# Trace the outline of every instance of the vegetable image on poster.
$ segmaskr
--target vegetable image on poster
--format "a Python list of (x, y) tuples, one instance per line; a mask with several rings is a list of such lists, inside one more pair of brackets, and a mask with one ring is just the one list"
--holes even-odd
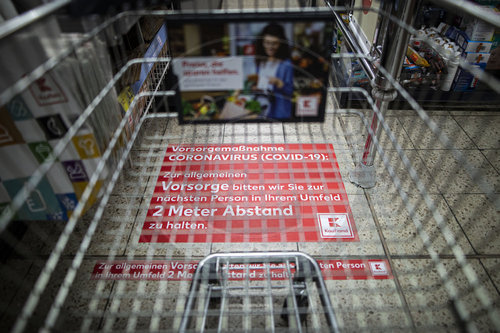
[(139, 242), (207, 243), (256, 242), (307, 242), (330, 241), (359, 241), (355, 225), (332, 144), (237, 144), (233, 145), (174, 145), (168, 146), (150, 203)]
[(179, 116), (180, 123), (290, 121), (322, 121), (324, 117), (326, 90), (329, 68), (329, 58), (332, 35), (332, 24), (317, 18), (283, 22), (278, 20), (266, 21), (228, 21), (204, 23), (205, 22), (178, 21), (168, 22), (169, 45), (173, 58), (173, 71), (177, 78), (181, 101)]

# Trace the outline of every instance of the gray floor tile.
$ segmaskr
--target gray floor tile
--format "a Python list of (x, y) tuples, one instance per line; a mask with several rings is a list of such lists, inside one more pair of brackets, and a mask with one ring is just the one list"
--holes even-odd
[(497, 289), (500, 288), (500, 258), (484, 258), (480, 260), (482, 261), (481, 262), (484, 266), (487, 272), (493, 283)]
[(500, 226), (498, 225), (499, 217), (499, 213), (485, 195), (477, 194), (445, 194), (445, 197), (455, 217), (467, 236), (475, 251), (480, 254), (493, 254), (500, 255)]
[[(127, 246), (128, 240), (134, 226), (140, 207), (144, 200), (142, 196), (111, 196), (104, 213), (98, 224), (96, 230), (89, 247), (87, 253), (91, 255), (119, 255), (124, 253)], [(68, 248), (74, 248), (73, 251), (77, 251), (76, 245), (80, 245), (76, 243), (72, 243)], [(89, 221), (94, 218), (92, 214), (83, 221)], [(88, 232), (84, 228), (81, 232)]]
[(345, 189), (348, 194), (363, 194), (363, 189), (358, 186), (350, 182), (349, 174), (355, 169), (355, 164), (353, 160), (352, 155), (350, 151), (335, 150), (340, 172)]
[(500, 150), (483, 150), (482, 152), (488, 161), (490, 163), (491, 163), (498, 173), (500, 173)]
[(407, 332), (411, 324), (411, 320), (404, 311), (397, 289), (393, 280), (340, 280), (338, 281), (326, 281), (335, 314), (341, 331), (350, 332)]
[(276, 144), (284, 143), (283, 126), (282, 124), (269, 124), (226, 124), (224, 130), (223, 144), (247, 144), (270, 143), (278, 143)]
[(156, 148), (161, 148), (164, 143), (167, 126), (170, 120), (169, 118), (155, 118), (145, 119), (143, 124), (140, 129), (138, 136), (131, 150), (143, 149)]
[(157, 149), (150, 151), (136, 151), (131, 158), (130, 164), (124, 169), (116, 183), (114, 189), (114, 193), (119, 193), (131, 196), (142, 196), (147, 190), (151, 190), (151, 185), (154, 184), (161, 168), (165, 151), (164, 149)]
[[(446, 332), (459, 330), (460, 324), (449, 301), (450, 297), (439, 276), (433, 263), (429, 260), (406, 259), (402, 260), (394, 260), (394, 269), (398, 271), (398, 277), (404, 294), (412, 315), (413, 319), (418, 331)], [(475, 325), (479, 332), (494, 331), (492, 322), (488, 316), (480, 310), (482, 304), (471, 290), (471, 285), (455, 261), (451, 260), (440, 260), (449, 275), (447, 280), (455, 286), (457, 293), (457, 298), (467, 310), (473, 312), (470, 318), (471, 324)], [(478, 260), (469, 260), (470, 267), (477, 275), (490, 299), (498, 301), (498, 295), (492, 284), (487, 278), (483, 269), (479, 264)]]
[(226, 0), (222, 2), (222, 8), (227, 9), (232, 9), (251, 8), (269, 8), (268, 1), (269, 0), (252, 0), (234, 1)]
[(479, 116), (488, 116), (495, 115), (495, 110), (486, 110), (482, 111), (468, 110), (450, 110), (449, 113), (453, 116), (470, 116), (474, 117)]
[[(426, 123), (419, 117), (400, 117), (399, 120), (406, 131), (416, 149), (445, 149), (446, 147), (430, 129)], [(439, 129), (439, 132), (446, 135), (455, 149), (474, 149), (475, 147), (473, 142), (457, 123), (453, 117), (447, 116), (431, 116), (430, 119), (435, 122)]]
[[(411, 109), (406, 109), (402, 110), (398, 109), (389, 109), (391, 110), (387, 110), (386, 116), (391, 117), (414, 116), (418, 116), (418, 114), (415, 110)], [(448, 116), (452, 113), (451, 112), (447, 110), (442, 110), (424, 109), (424, 110), (427, 115), (434, 116)]]
[(165, 144), (162, 144), (161, 148), (165, 149), (167, 144), (205, 144), (209, 143), (214, 144), (221, 143), (224, 131), (224, 125), (189, 125), (191, 124), (179, 125), (178, 119), (170, 119), (168, 123), (166, 132), (165, 133)]
[(32, 285), (31, 283), (25, 281), (26, 276), (33, 264), (33, 260), (27, 259), (7, 259), (2, 264), (2, 269), (0, 272), (0, 278), (2, 282), (0, 285), (0, 292), (2, 296), (0, 303), (0, 319), (0, 330), (7, 332), (12, 327), (14, 319), (19, 311), (23, 301), (28, 293)]
[[(90, 274), (93, 270), (96, 260), (84, 260), (77, 274), (74, 282), (68, 293), (64, 307), (61, 310), (61, 314), (58, 321), (55, 326), (57, 330), (71, 331), (84, 330), (98, 330), (100, 321), (107, 305), (115, 281), (109, 280), (96, 280), (90, 279)], [(64, 261), (64, 265), (69, 265), (70, 261)]]
[[(357, 152), (362, 152), (365, 146), (366, 141), (369, 132), (361, 118), (357, 117), (341, 117), (345, 125), (345, 129), (344, 133), (347, 138), (355, 148)], [(398, 118), (394, 117), (386, 117), (384, 122), (388, 127), (399, 146), (404, 149), (413, 149), (414, 147), (410, 138), (401, 124)], [(384, 148), (384, 150), (391, 150), (395, 149), (394, 143), (390, 138), (389, 133), (381, 124), (381, 130), (379, 138), (378, 146)], [(368, 126), (371, 126), (372, 119), (369, 115), (367, 118)]]
[(128, 329), (134, 331), (151, 329), (151, 327), (156, 327), (156, 330), (171, 330), (177, 317), (181, 317), (185, 302), (186, 295), (189, 290), (189, 285), (183, 281), (117, 281), (109, 300), (109, 305), (106, 310), (103, 325), (103, 330), (108, 330), (122, 331)]
[[(369, 195), (382, 230), (383, 235), (391, 255), (425, 255), (429, 253), (424, 244), (422, 238), (425, 232), (430, 241), (429, 245), (433, 251), (442, 254), (451, 254), (454, 252), (449, 247), (441, 229), (433, 216), (433, 211), (430, 210), (421, 196), (414, 194), (408, 196), (407, 203), (410, 208), (414, 210), (414, 217), (412, 218), (405, 203), (397, 193), (378, 193)], [(450, 231), (458, 245), (461, 247), (462, 251), (468, 254), (474, 254), (468, 240), (460, 227), (456, 222), (454, 216), (448, 207), (444, 199), (439, 195), (430, 195), (430, 199), (436, 207), (434, 211), (442, 217), (446, 226)], [(416, 225), (420, 225), (424, 233), (419, 232)]]
[(324, 123), (319, 123), (315, 122), (311, 123), (287, 123), (283, 124), (286, 143), (332, 143), (336, 149), (349, 149), (337, 115), (331, 114), (326, 114)]
[[(456, 160), (451, 151), (427, 150), (419, 150), (418, 152), (428, 169), (440, 191), (444, 193), (485, 193), (470, 176), (464, 168), (464, 164)], [(459, 151), (471, 167), (471, 171), (478, 173), (488, 188), (487, 192), (496, 192), (500, 191), (500, 178), (498, 173), (478, 150), (461, 150)]]
[(468, 116), (466, 117), (456, 116), (454, 117), (467, 134), (478, 147), (480, 149), (500, 149), (500, 116), (488, 116), (474, 117)]
[[(397, 192), (398, 188), (395, 183), (394, 175), (398, 178), (400, 188), (406, 193), (411, 193), (416, 191), (417, 186), (411, 175), (409, 166), (405, 164), (396, 151), (384, 151), (386, 162), (384, 162), (384, 158), (381, 154), (377, 154), (374, 164), (376, 172), (376, 186), (368, 190), (369, 193), (388, 192), (392, 193)], [(437, 193), (438, 189), (431, 173), (429, 173), (426, 163), (417, 150), (404, 150), (403, 153), (418, 177), (418, 178), (428, 193)], [(389, 171), (392, 167), (394, 174)]]

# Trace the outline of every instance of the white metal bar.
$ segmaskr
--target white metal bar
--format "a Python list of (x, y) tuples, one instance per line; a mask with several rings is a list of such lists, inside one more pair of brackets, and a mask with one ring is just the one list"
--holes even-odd
[(251, 316), (252, 315), (251, 308), (251, 302), (249, 293), (250, 289), (250, 264), (246, 262), (244, 271), (245, 277), (245, 282), (244, 280), (245, 288), (245, 292), (243, 298), (243, 310), (244, 316), (242, 319), (242, 327), (243, 331), (248, 332), (250, 332), (252, 327)]
[(21, 29), (34, 23), (54, 13), (58, 10), (71, 3), (71, 0), (54, 0), (30, 10), (18, 16), (0, 23), (0, 39), (4, 38), (16, 32)]
[(271, 330), (271, 332), (275, 332), (274, 308), (273, 303), (273, 298), (272, 287), (270, 267), (270, 263), (266, 261), (265, 265), (266, 283), (266, 292), (267, 296), (265, 297), (267, 301), (265, 305), (266, 309), (266, 315), (269, 311), (270, 315), (271, 316), (267, 315), (266, 318), (266, 330)]
[[(297, 301), (296, 297), (296, 293), (294, 283), (292, 279), (292, 274), (290, 268), (290, 261), (288, 258), (286, 261), (286, 268), (288, 275), (288, 283), (290, 290), (290, 295), (289, 300), (291, 299), (292, 300), (292, 304), (289, 303), (291, 302), (287, 302), (287, 307), (292, 306), (293, 306), (293, 313), (294, 313), (293, 317), (294, 317), (298, 332), (301, 333), (302, 331), (302, 327), (300, 317), (300, 310)], [(296, 270), (300, 268), (296, 267)], [(288, 313), (290, 313), (289, 310)]]
[(461, 13), (465, 13), (476, 18), (485, 22), (497, 28), (500, 28), (500, 20), (499, 15), (492, 12), (493, 11), (488, 10), (481, 6), (470, 1), (462, 0), (430, 0), (440, 6), (442, 6), (456, 12)]
[[(222, 295), (220, 307), (218, 326), (217, 327), (218, 332), (222, 332), (227, 329), (227, 325), (230, 313), (229, 309), (225, 315), (227, 304), (228, 292), (226, 288), (222, 288)], [(222, 278), (222, 286), (225, 287), (227, 286), (227, 280), (229, 275), (228, 270), (229, 272), (229, 261), (226, 260), (223, 267)]]

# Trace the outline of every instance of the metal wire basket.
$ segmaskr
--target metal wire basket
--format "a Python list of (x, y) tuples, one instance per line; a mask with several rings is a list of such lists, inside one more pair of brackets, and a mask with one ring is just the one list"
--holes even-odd
[[(193, 330), (216, 329), (220, 331), (233, 330), (274, 330), (281, 325), (283, 331), (296, 331), (301, 332), (307, 329), (318, 330), (328, 328), (332, 331), (338, 330), (333, 310), (319, 265), (310, 257), (301, 253), (272, 252), (260, 253), (250, 253), (213, 254), (200, 262), (195, 273), (181, 324), (180, 331)], [(276, 313), (276, 303), (281, 304), (284, 308)], [(283, 277), (282, 281), (276, 281), (276, 276)], [(237, 307), (242, 309), (236, 311)]]

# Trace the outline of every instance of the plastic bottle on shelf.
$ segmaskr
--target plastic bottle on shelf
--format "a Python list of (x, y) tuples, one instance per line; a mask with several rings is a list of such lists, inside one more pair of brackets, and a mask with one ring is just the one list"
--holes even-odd
[(444, 39), (440, 37), (437, 37), (433, 39), (433, 41), (436, 45), (435, 44), (436, 50), (440, 53), (442, 52), (439, 52), (443, 47), (446, 43)]
[(455, 50), (452, 44), (446, 44), (443, 50), (443, 58), (445, 59), (447, 67), (447, 74), (443, 79), (441, 85), (441, 91), (450, 91), (452, 85), (459, 66), (459, 62), (460, 52), (456, 51)]
[(422, 28), (418, 30), (416, 35), (415, 38), (417, 39), (421, 39), (426, 36), (426, 33), (424, 28)]
[(411, 40), (411, 46), (414, 50), (418, 52), (420, 50), (422, 41), (417, 39), (413, 39), (415, 40)]
[(413, 36), (411, 36), (410, 41), (410, 45), (414, 50), (418, 52), (420, 49), (422, 45), (423, 39), (426, 37), (426, 33), (423, 27), (421, 29), (417, 30), (417, 33)]

